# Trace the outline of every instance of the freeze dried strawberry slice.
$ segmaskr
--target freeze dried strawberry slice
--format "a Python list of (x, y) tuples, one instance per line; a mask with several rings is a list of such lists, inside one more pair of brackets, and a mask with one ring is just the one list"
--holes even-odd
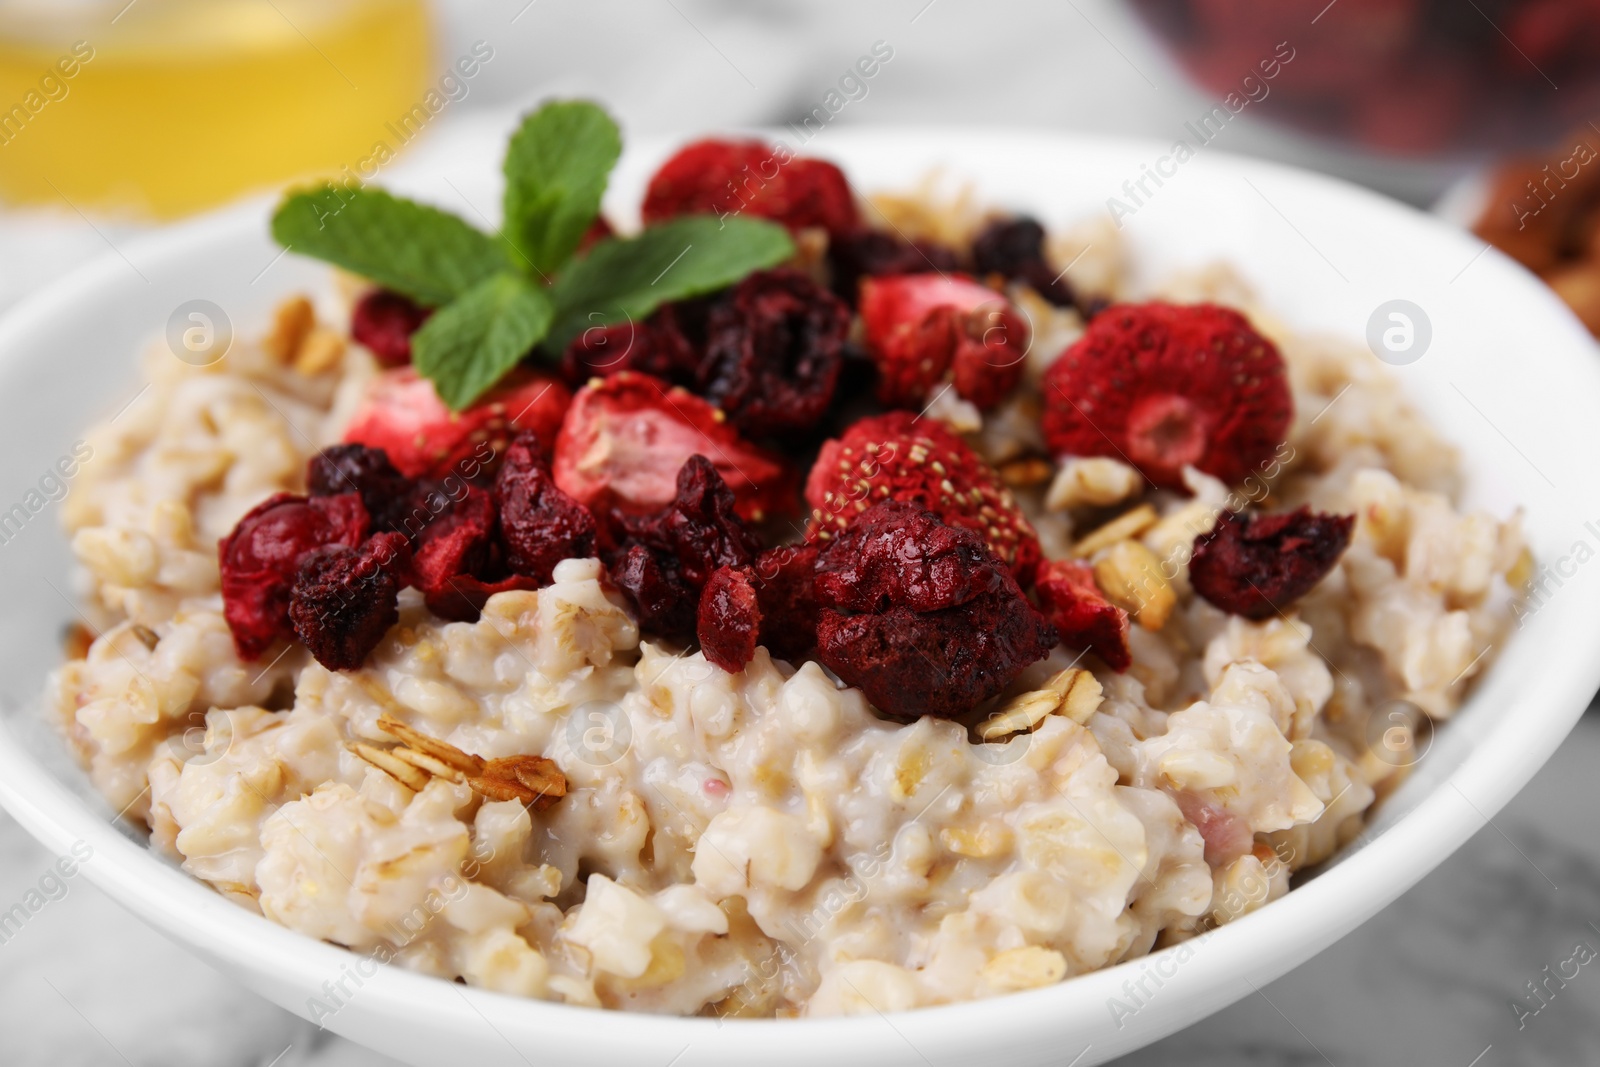
[(367, 535), (370, 519), (358, 493), (349, 493), (312, 499), (288, 493), (271, 496), (246, 514), (219, 544), (219, 567), (224, 610), (240, 658), (255, 660), (280, 637), (291, 637), (293, 630), (289, 615), (291, 591), (301, 563), (307, 554), (326, 545), (357, 546)]
[(1042, 613), (1056, 628), (1063, 644), (1073, 649), (1094, 651), (1113, 671), (1125, 672), (1131, 664), (1131, 651), (1129, 643), (1129, 619), (1126, 611), (1110, 602), (1096, 583), (1092, 570), (1087, 564), (1065, 560), (1047, 560), (1040, 565), (1035, 575), (1035, 591)]
[(369, 349), (378, 363), (385, 367), (399, 367), (411, 363), (411, 337), (432, 314), (432, 310), (422, 307), (403, 295), (385, 289), (376, 289), (364, 295), (351, 310), (351, 338)]
[(747, 567), (725, 567), (714, 572), (702, 591), (697, 612), (697, 635), (706, 659), (729, 673), (738, 673), (753, 658), (758, 642), (762, 617), (753, 571)]
[(864, 279), (861, 284), (860, 308), (869, 352), (880, 373), (878, 400), (888, 406), (922, 408), (952, 369), (957, 393), (983, 410), (994, 406), (1018, 385), (1031, 336), (1026, 321), (1003, 295), (964, 276), (923, 273)]
[(580, 390), (567, 413), (556, 442), (553, 472), (557, 486), (574, 499), (597, 513), (615, 510), (625, 514), (650, 515), (675, 499), (678, 472), (692, 455), (706, 456), (734, 494), (739, 516), (754, 521), (794, 511), (794, 472), (782, 457), (748, 443), (729, 425), (725, 414), (704, 400), (649, 375), (626, 370)]
[(1288, 513), (1245, 515), (1225, 510), (1212, 530), (1196, 538), (1189, 564), (1190, 580), (1197, 594), (1228, 613), (1259, 620), (1281, 613), (1317, 585), (1333, 568), (1349, 544), (1355, 517), (1316, 513), (1304, 506)]
[(565, 559), (595, 556), (597, 523), (590, 512), (557, 487), (541, 455), (535, 435), (524, 432), (513, 441), (497, 476), (493, 496), (499, 512), (500, 535), (507, 566), (514, 572), (534, 579), (542, 586), (550, 583), (555, 565)]
[(541, 584), (536, 578), (510, 573), (495, 537), (496, 511), (490, 492), (464, 483), (463, 495), (423, 527), (412, 560), (413, 584), (423, 592), (428, 608), (439, 617), (457, 621), (476, 621), (486, 600), (495, 593), (518, 589), (536, 589)]
[(859, 214), (847, 180), (837, 166), (820, 160), (797, 158), (785, 147), (768, 145), (759, 141), (730, 141), (710, 139), (689, 144), (662, 165), (651, 179), (640, 211), (646, 225), (684, 214), (736, 215), (745, 213), (778, 221), (793, 230), (818, 226), (831, 234), (848, 232), (860, 226)]
[(813, 509), (808, 526), (808, 541), (820, 542), (848, 528), (870, 505), (883, 500), (909, 501), (932, 510), (945, 524), (977, 531), (1022, 582), (1028, 582), (1041, 555), (1036, 533), (994, 471), (962, 440), (939, 423), (904, 411), (859, 420), (839, 439), (825, 442), (806, 482), (805, 497)]
[(470, 478), (495, 464), (516, 431), (531, 430), (544, 442), (553, 442), (571, 398), (570, 390), (552, 374), (522, 369), (515, 370), (488, 394), (462, 413), (451, 412), (438, 395), (432, 383), (407, 367), (386, 372), (370, 383), (365, 401), (352, 418), (343, 440), (383, 450), (400, 473), (412, 478), (456, 476)]
[(329, 545), (312, 551), (303, 559), (293, 586), (289, 611), (295, 633), (321, 665), (330, 670), (355, 670), (398, 619), (398, 592), (407, 579), (411, 555), (408, 540), (399, 533), (387, 532), (374, 534), (357, 548)]
[(1109, 456), (1130, 461), (1155, 485), (1182, 491), (1182, 468), (1190, 464), (1232, 486), (1269, 462), (1285, 438), (1294, 413), (1284, 362), (1276, 348), (1235, 311), (1215, 305), (1116, 305), (1094, 317), (1084, 335), (1064, 352), (1045, 374), (1043, 430), (1048, 445), (1057, 456)]
[(891, 500), (874, 506), (818, 555), (815, 586), (819, 612), (817, 639), (819, 660), (848, 684), (860, 688), (877, 709), (888, 717), (908, 722), (923, 715), (957, 718), (1000, 692), (1029, 664), (1045, 657), (1058, 641), (1054, 629), (1028, 602), (1009, 570), (974, 531), (946, 526), (935, 514), (913, 504)]

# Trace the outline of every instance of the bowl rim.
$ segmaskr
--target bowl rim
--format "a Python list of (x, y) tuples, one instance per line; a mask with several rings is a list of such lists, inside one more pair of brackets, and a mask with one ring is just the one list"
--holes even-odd
[[(1600, 682), (1600, 662), (1571, 657), (1567, 668), (1530, 681), (1544, 713), (1511, 744), (1491, 747), (1478, 738), (1460, 766), (1395, 822), (1325, 871), (1267, 907), (1207, 934), (1218, 949), (1194, 954), (1172, 981), (1190, 990), (1175, 1001), (1210, 1000), (1203, 1010), (1163, 1004), (1157, 1037), (1237, 999), (1311, 955), (1274, 951), (1285, 943), (1321, 949), (1407, 890), (1488, 822), (1536, 772), (1572, 728)], [(231, 970), (263, 973), (281, 988), (312, 989), (362, 954), (320, 942), (238, 907), (123, 833), (71, 791), (25, 749), (7, 716), (0, 716), (0, 803), (53, 852), (63, 855), (78, 840), (93, 846), (94, 859), (81, 865), (86, 877), (143, 919)], [(716, 1034), (726, 1056), (759, 1054), (775, 1027), (780, 1027), (793, 1055), (866, 1048), (879, 1039), (883, 1023), (910, 1044), (887, 1015), (778, 1021), (665, 1016), (584, 1008), (463, 987), (393, 967), (382, 967), (362, 987), (363, 1012), (398, 1020), (423, 1012), (474, 1025), (509, 1026), (524, 1044), (553, 1030), (580, 1032), (597, 1047), (643, 1052)], [(1029, 992), (896, 1012), (940, 1058), (994, 1051), (993, 1033), (1083, 1020), (1126, 990), (1125, 984), (1180, 952), (1179, 945)], [(127, 266), (119, 253), (111, 252), (30, 296), (0, 316), (0, 365), (25, 358), (20, 341), (81, 308), (101, 287), (117, 284)], [(128, 241), (123, 252), (145, 261), (218, 253), (262, 223), (262, 197)], [(960, 139), (992, 145), (1016, 136), (1069, 148), (1116, 151), (1145, 158), (1166, 148), (1152, 140), (1038, 131), (906, 126), (832, 130), (830, 148), (861, 138)], [(1340, 179), (1214, 150), (1199, 164), (1308, 185), (1328, 197), (1404, 213), (1470, 258), (1480, 251), (1475, 241), (1416, 210)], [(1570, 596), (1561, 607), (1576, 641), (1600, 644), (1600, 603), (1589, 609)], [(1533, 278), (1508, 259), (1490, 250), (1484, 266), (1520, 286)], [(1593, 344), (1563, 346), (1558, 355), (1580, 377), (1595, 378), (1578, 360), (1593, 355)], [(1566, 311), (1547, 290), (1550, 314)], [(438, 993), (455, 988), (459, 1004)], [(1588, 338), (1567, 312), (1574, 334)]]

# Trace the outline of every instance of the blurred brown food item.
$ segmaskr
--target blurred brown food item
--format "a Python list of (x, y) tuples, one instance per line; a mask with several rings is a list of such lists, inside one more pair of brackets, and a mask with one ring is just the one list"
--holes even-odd
[(1600, 260), (1591, 260), (1564, 267), (1547, 276), (1548, 284), (1574, 311), (1591, 332), (1600, 337)]
[(1502, 164), (1492, 176), (1487, 202), (1473, 231), (1545, 279), (1593, 333), (1600, 337), (1600, 136), (1587, 129), (1579, 129), (1544, 156), (1519, 158)]

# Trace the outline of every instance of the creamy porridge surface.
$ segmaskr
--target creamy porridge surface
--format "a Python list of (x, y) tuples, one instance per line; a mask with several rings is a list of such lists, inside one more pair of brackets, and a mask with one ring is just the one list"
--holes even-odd
[[(710, 664), (701, 653), (650, 643), (596, 560), (567, 559), (545, 589), (496, 594), (475, 623), (441, 621), (407, 591), (396, 624), (360, 670), (329, 672), (292, 644), (274, 661), (240, 662), (222, 613), (215, 545), (244, 513), (273, 492), (302, 490), (307, 458), (338, 438), (375, 367), (359, 346), (311, 366), (245, 343), (209, 369), (152, 354), (145, 396), (91, 438), (96, 457), (65, 504), (73, 549), (88, 575), (98, 638), (52, 677), (51, 702), (72, 744), (109, 802), (148, 823), (155, 846), (234, 901), (292, 929), (404, 967), (498, 991), (577, 1004), (682, 1014), (788, 1016), (898, 1010), (1039, 987), (1199, 935), (1287, 893), (1292, 872), (1327, 859), (1359, 833), (1367, 810), (1402, 778), (1410, 758), (1381, 739), (1451, 717), (1513, 616), (1512, 590), (1529, 563), (1516, 520), (1457, 510), (1455, 454), (1411, 408), (1365, 349), (1289, 333), (1223, 268), (1172, 281), (1159, 295), (1237, 305), (1282, 348), (1298, 412), (1279, 462), (1247, 501), (1356, 515), (1355, 534), (1338, 567), (1288, 615), (1257, 622), (1224, 614), (1192, 593), (1180, 568), (1171, 617), (1159, 631), (1132, 628), (1133, 668), (1121, 675), (1060, 648), (1011, 686), (1013, 715), (979, 739), (949, 720), (889, 723), (812, 661), (796, 669), (762, 651), (737, 675)], [(567, 796), (544, 810), (481, 796), (443, 765), (414, 769), (407, 785), (352, 749), (394, 745), (382, 717), (482, 758), (544, 755), (567, 777)], [(1022, 495), (1050, 557), (1074, 544), (1073, 506), (1130, 504), (1139, 480), (1117, 460), (1067, 460), (1050, 482)], [(1231, 489), (1191, 473), (1191, 494), (1151, 493), (1156, 516), (1130, 538), (1164, 560), (1210, 527)], [(1001, 464), (1031, 439), (1029, 387), (989, 416), (948, 400), (931, 410)], [(1093, 253), (1074, 260), (1086, 237), (1065, 237), (1051, 251), (1097, 291), (1121, 293), (1115, 234), (1095, 232)], [(1077, 316), (1018, 293), (1036, 333), (1028, 382), (1083, 328)]]

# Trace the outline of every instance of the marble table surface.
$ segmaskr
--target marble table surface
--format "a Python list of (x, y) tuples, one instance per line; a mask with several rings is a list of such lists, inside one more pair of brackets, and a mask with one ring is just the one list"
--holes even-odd
[[(1600, 833), (1593, 768), (1600, 764), (1600, 709), (1592, 709), (1555, 758), (1513, 803), (1424, 881), (1355, 933), (1252, 997), (1123, 1061), (1124, 1067), (1385, 1067), (1396, 1063), (1453, 1067), (1567, 1067), (1600, 1062), (1600, 966), (1585, 966), (1544, 1002), (1532, 998), (1527, 984), (1600, 950)], [(327, 1033), (267, 1003), (152, 932), (82, 879), (73, 879), (62, 897), (0, 947), (0, 1063), (22, 1067), (99, 1067), (394, 1067), (394, 1062)], [(0, 815), (0, 900), (16, 900), (38, 882), (51, 860), (10, 818)]]

